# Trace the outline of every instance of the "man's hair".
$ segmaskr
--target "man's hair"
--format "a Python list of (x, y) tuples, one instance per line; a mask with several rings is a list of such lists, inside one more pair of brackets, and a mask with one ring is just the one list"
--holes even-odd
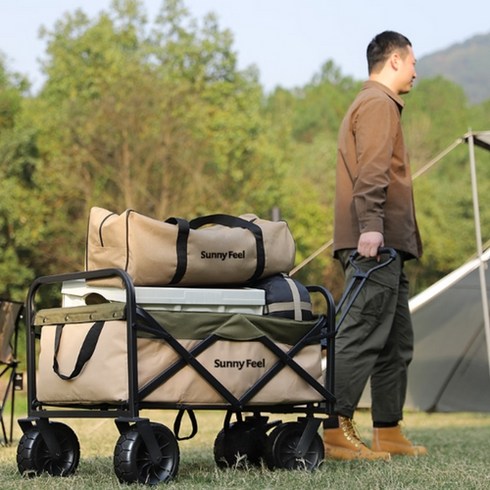
[(397, 50), (404, 51), (407, 47), (412, 45), (408, 38), (394, 31), (385, 31), (375, 36), (369, 44), (367, 48), (368, 74), (370, 74), (379, 70), (380, 70), (386, 61), (393, 52)]

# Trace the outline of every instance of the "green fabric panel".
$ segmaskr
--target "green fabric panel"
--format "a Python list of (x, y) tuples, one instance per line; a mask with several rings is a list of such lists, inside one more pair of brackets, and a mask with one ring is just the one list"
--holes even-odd
[(315, 325), (316, 321), (302, 322), (275, 317), (246, 314), (235, 314), (200, 312), (171, 312), (158, 310), (160, 311), (148, 311), (163, 328), (176, 338), (185, 339), (203, 339), (213, 333), (224, 339), (249, 341), (266, 336), (277, 342), (293, 345)]
[[(197, 312), (181, 312), (147, 309), (146, 311), (169, 333), (176, 339), (203, 339), (214, 333), (223, 339), (238, 341), (250, 341), (266, 336), (274, 341), (291, 345), (295, 343), (307, 333), (315, 325), (316, 321), (301, 322), (278, 317), (244, 314)], [(125, 319), (125, 304), (115, 302), (90, 305), (45, 309), (41, 310), (36, 314), (34, 324), (37, 326), (115, 320)]]

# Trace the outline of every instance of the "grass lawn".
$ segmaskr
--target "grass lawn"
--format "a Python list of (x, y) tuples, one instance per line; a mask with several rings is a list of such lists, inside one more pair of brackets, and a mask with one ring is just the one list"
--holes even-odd
[[(180, 465), (177, 477), (172, 483), (160, 485), (169, 489), (304, 489), (308, 488), (329, 489), (453, 489), (462, 490), (490, 488), (490, 474), (488, 461), (490, 433), (490, 414), (440, 414), (408, 413), (405, 420), (406, 434), (416, 442), (428, 446), (429, 456), (418, 458), (396, 457), (390, 462), (324, 462), (320, 468), (313, 472), (299, 471), (271, 471), (264, 467), (257, 468), (220, 470), (216, 467), (213, 456), (214, 439), (222, 426), (224, 412), (214, 411), (198, 411), (197, 416), (199, 427), (198, 434), (192, 440), (180, 442)], [(16, 466), (16, 451), (21, 432), (16, 425), (13, 447), (0, 447), (0, 489), (5, 490), (30, 489), (90, 489), (147, 488), (140, 485), (124, 485), (119, 483), (114, 473), (112, 458), (115, 443), (119, 435), (112, 420), (106, 419), (66, 419), (61, 420), (77, 432), (81, 448), (81, 462), (75, 475), (67, 478), (43, 476), (30, 479), (21, 477)], [(175, 411), (145, 411), (141, 415), (162, 423), (173, 429)], [(368, 442), (370, 438), (370, 423), (369, 412), (357, 413), (356, 418), (361, 434)], [(271, 415), (272, 419), (281, 418), (285, 420), (292, 416)], [(187, 433), (185, 423), (181, 434)]]

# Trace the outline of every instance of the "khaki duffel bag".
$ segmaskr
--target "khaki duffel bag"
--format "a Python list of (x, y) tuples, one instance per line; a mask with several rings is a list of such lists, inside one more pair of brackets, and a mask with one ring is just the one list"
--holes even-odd
[(113, 268), (125, 270), (132, 278), (134, 285), (138, 286), (246, 284), (262, 277), (267, 277), (280, 272), (289, 272), (294, 265), (295, 243), (286, 222), (282, 221), (275, 222), (261, 219), (251, 214), (238, 217), (220, 214), (201, 217), (188, 221), (178, 218), (170, 218), (163, 222), (129, 210), (119, 215), (95, 206), (90, 212), (86, 248), (86, 270)]

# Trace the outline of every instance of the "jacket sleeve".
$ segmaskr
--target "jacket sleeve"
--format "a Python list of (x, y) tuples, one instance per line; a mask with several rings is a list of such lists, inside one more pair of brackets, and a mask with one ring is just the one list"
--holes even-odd
[(360, 106), (355, 117), (353, 127), (355, 138), (358, 168), (357, 177), (354, 183), (353, 193), (354, 203), (359, 225), (359, 232), (376, 231), (384, 234), (384, 208), (387, 190), (390, 180), (390, 172), (394, 143), (397, 131), (396, 114), (397, 108), (389, 98), (373, 98)]

